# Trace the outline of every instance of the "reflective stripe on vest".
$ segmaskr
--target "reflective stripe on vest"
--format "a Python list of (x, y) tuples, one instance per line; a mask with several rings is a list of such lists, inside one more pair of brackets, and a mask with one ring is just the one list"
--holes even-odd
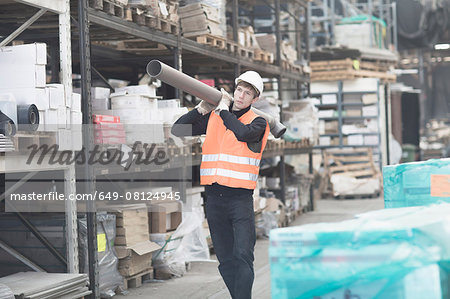
[[(210, 185), (216, 183), (220, 185), (237, 188), (255, 189), (262, 155), (268, 137), (270, 127), (266, 124), (264, 135), (263, 134), (261, 151), (256, 153), (251, 150), (246, 142), (238, 141), (234, 133), (226, 128), (220, 116), (212, 113), (209, 118), (206, 137), (202, 147), (203, 154), (200, 169), (200, 183), (203, 185)], [(238, 120), (245, 125), (249, 124), (258, 116), (253, 111), (249, 110), (241, 116)]]
[(252, 158), (232, 155), (226, 154), (220, 153), (222, 154), (206, 154), (202, 156), (202, 162), (212, 162), (221, 161), (239, 164), (244, 164), (254, 166), (259, 166), (261, 160)]
[(200, 171), (200, 175), (205, 176), (211, 176), (216, 175), (226, 177), (243, 180), (256, 181), (258, 177), (258, 174), (248, 173), (244, 172), (240, 172), (226, 169), (216, 168), (212, 168), (210, 169), (201, 169)]

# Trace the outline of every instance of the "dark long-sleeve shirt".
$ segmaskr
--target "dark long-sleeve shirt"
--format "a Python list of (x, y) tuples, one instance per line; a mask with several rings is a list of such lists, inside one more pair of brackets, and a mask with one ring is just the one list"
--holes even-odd
[[(246, 108), (238, 111), (231, 111), (221, 110), (220, 115), (226, 128), (232, 131), (240, 142), (246, 142), (251, 150), (257, 149), (261, 150), (260, 145), (266, 129), (267, 123), (265, 119), (261, 117), (255, 118), (251, 123), (246, 125), (237, 120), (251, 108), (250, 106)], [(184, 136), (193, 136), (205, 134), (210, 116), (212, 112), (205, 115), (200, 114), (196, 109), (194, 109), (182, 116), (176, 121), (172, 128), (172, 134), (179, 137)], [(207, 194), (211, 194), (229, 196), (235, 196), (247, 194), (252, 194), (254, 190), (242, 188), (232, 188), (215, 183), (212, 185), (208, 185), (205, 187)], [(188, 126), (189, 124), (193, 127)]]

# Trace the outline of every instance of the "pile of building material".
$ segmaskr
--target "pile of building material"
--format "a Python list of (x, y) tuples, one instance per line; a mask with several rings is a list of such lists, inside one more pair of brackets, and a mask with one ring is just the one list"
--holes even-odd
[(205, 4), (200, 2), (196, 3), (193, 3), (179, 8), (179, 14), (183, 36), (188, 37), (192, 37), (206, 35), (210, 35), (220, 37), (225, 37), (225, 32), (221, 29), (220, 24), (220, 17), (218, 9)]
[(390, 165), (383, 167), (384, 199), (386, 208), (395, 208), (437, 204), (450, 201), (449, 193), (450, 159), (433, 159), (426, 161), (399, 164), (395, 165)]
[(124, 288), (141, 286), (143, 277), (153, 277), (152, 258), (152, 253), (161, 247), (154, 243), (149, 241), (149, 222), (147, 206), (143, 204), (138, 205), (114, 205), (102, 206), (102, 209), (116, 214), (116, 231), (115, 248), (119, 261), (118, 269), (120, 273), (124, 278)]
[[(297, 52), (291, 43), (285, 41), (280, 42), (281, 59), (281, 63), (284, 68), (290, 71), (304, 72), (303, 67), (297, 64)], [(256, 35), (257, 42), (261, 49), (267, 52), (271, 53), (275, 56), (277, 52), (276, 43), (276, 38), (274, 34), (260, 34)]]
[(433, 119), (428, 122), (424, 131), (421, 135), (420, 147), (422, 154), (422, 159), (426, 160), (434, 158), (450, 157), (450, 122), (442, 120)]
[(395, 82), (396, 78), (395, 74), (389, 71), (394, 68), (398, 59), (393, 53), (387, 50), (366, 48), (364, 49), (355, 49), (340, 47), (326, 47), (317, 50), (311, 53), (311, 60), (310, 64), (311, 70), (311, 81), (332, 81), (350, 79), (365, 77), (379, 78), (383, 81), (390, 82)]
[[(264, 63), (272, 64), (274, 60), (274, 52), (270, 52), (265, 50), (261, 48), (259, 44), (253, 28), (252, 26), (246, 26), (238, 29), (238, 43), (243, 52), (245, 50), (251, 51), (251, 53), (240, 53), (240, 55), (246, 57), (251, 58), (255, 61), (260, 61)], [(227, 36), (229, 40), (233, 40), (232, 31), (231, 27), (229, 27), (227, 32)]]
[(138, 24), (165, 32), (174, 34), (178, 34), (178, 16), (177, 12), (178, 8), (178, 1), (170, 0), (91, 0), (90, 5), (93, 9), (100, 10), (110, 15), (118, 17)]
[[(26, 130), (29, 136), (22, 134), (15, 139), (35, 138), (26, 143), (21, 140), (14, 140), (17, 150), (20, 144), (24, 149), (29, 145), (34, 144), (41, 145), (45, 143), (49, 146), (57, 144), (60, 150), (80, 150), (82, 143), (81, 126), (82, 122), (81, 103), (81, 96), (75, 93), (67, 95), (68, 92), (62, 84), (46, 84), (47, 47), (45, 43), (34, 43), (5, 47), (0, 52), (0, 63), (2, 67), (0, 71), (0, 98), (2, 103), (1, 108), (2, 112), (6, 114), (5, 106), (10, 103), (14, 109), (13, 115), (8, 115), (13, 121), (18, 130)], [(30, 126), (19, 126), (21, 107), (33, 107), (34, 121), (32, 127), (28, 109), (26, 116), (29, 120)], [(34, 134), (36, 130), (44, 132), (52, 132), (45, 136), (53, 135), (52, 140), (39, 140), (39, 134)]]
[(312, 99), (306, 99), (299, 101), (289, 101), (289, 107), (283, 110), (283, 121), (287, 128), (287, 131), (283, 137), (287, 141), (306, 141), (308, 145), (313, 145), (317, 143), (319, 134), (319, 128), (318, 109), (315, 107)]
[[(118, 293), (122, 293), (123, 283), (123, 279), (118, 270), (118, 258), (114, 249), (113, 244), (115, 244), (116, 236), (116, 217), (112, 214), (103, 213), (96, 214), (97, 224), (97, 253), (99, 280), (98, 287), (102, 298), (109, 298)], [(89, 273), (88, 250), (87, 221), (85, 217), (78, 220), (80, 252), (80, 267), (82, 272)]]
[(450, 256), (450, 247), (448, 242), (443, 242), (441, 236), (446, 234), (450, 224), (448, 216), (450, 212), (450, 204), (443, 203), (429, 206), (379, 210), (361, 214), (357, 218), (335, 223), (317, 223), (285, 228), (275, 229), (270, 232), (270, 244), (269, 253), (271, 277), (271, 289), (273, 298), (425, 298), (434, 299), (447, 297), (449, 272), (447, 266)]
[(350, 196), (354, 197), (359, 196), (375, 197), (380, 194), (382, 177), (379, 168), (374, 162), (373, 152), (371, 148), (363, 148), (359, 149), (336, 149), (324, 151), (324, 158), (323, 162), (325, 170), (326, 177), (321, 180), (325, 183), (320, 187), (323, 194), (330, 194), (336, 197), (343, 197)]
[(70, 274), (56, 273), (34, 272), (21, 272), (0, 278), (0, 284), (6, 285), (14, 294), (15, 298), (33, 298), (37, 299), (42, 298), (81, 298), (90, 294), (91, 292), (88, 288), (88, 276), (85, 274)]

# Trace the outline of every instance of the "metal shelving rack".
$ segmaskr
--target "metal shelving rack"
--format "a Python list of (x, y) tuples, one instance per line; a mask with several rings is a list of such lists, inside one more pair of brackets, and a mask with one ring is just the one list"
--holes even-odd
[[(272, 65), (255, 62), (240, 56), (215, 49), (186, 38), (139, 25), (90, 7), (88, 0), (71, 1), (67, 0), (17, 0), (19, 7), (23, 3), (42, 9), (25, 24), (29, 26), (48, 10), (58, 14), (58, 26), (48, 25), (57, 18), (47, 14), (43, 21), (26, 31), (22, 30), (13, 33), (25, 41), (40, 41), (47, 42), (54, 37), (53, 30), (58, 28), (59, 35), (59, 61), (52, 54), (50, 67), (54, 70), (56, 65), (60, 64), (61, 72), (61, 81), (66, 89), (66, 97), (71, 95), (72, 87), (72, 62), (75, 70), (80, 69), (81, 79), (83, 123), (90, 125), (92, 112), (90, 91), (93, 75), (108, 77), (108, 67), (112, 64), (132, 64), (135, 70), (140, 67), (144, 68), (151, 57), (134, 55), (90, 44), (96, 39), (92, 33), (104, 32), (108, 35), (113, 35), (115, 40), (126, 39), (132, 37), (166, 45), (168, 49), (166, 54), (155, 57), (189, 74), (190, 67), (194, 66), (193, 57), (209, 62), (213, 59), (228, 67), (225, 71), (216, 73), (223, 78), (232, 79), (246, 69), (256, 70), (264, 77), (277, 78), (279, 93), (279, 98), (283, 100), (283, 88), (286, 80), (296, 83), (296, 92), (299, 98), (303, 88), (309, 91), (309, 77), (303, 74), (290, 72), (282, 68), (280, 48), (281, 37), (280, 24), (281, 1), (277, 0), (269, 3), (263, 0), (264, 5), (269, 5), (276, 15), (275, 24), (277, 45), (276, 64)], [(77, 212), (76, 206), (67, 204), (66, 208), (67, 244), (67, 272), (78, 272)], [(88, 227), (88, 243), (90, 255), (90, 283), (94, 298), (98, 298), (98, 275), (96, 255), (96, 213), (87, 213)], [(64, 168), (50, 168), (64, 171), (66, 194), (75, 193), (75, 171), (82, 171), (86, 181), (91, 182), (83, 192), (88, 193), (94, 189), (96, 177), (106, 173), (86, 164), (83, 168), (68, 167)], [(284, 155), (308, 154), (310, 162), (309, 170), (312, 174), (312, 148), (267, 151), (263, 157), (281, 156), (281, 185), (284, 195)], [(239, 4), (237, 0), (231, 0), (232, 8), (233, 38), (237, 41), (238, 18)], [(174, 161), (167, 169), (178, 168), (182, 169), (194, 165), (199, 165), (200, 161), (195, 156), (190, 166), (182, 159)], [(84, 132), (84, 146), (92, 144), (92, 132)], [(153, 172), (155, 168), (136, 166), (131, 171), (140, 172)], [(306, 1), (290, 0), (292, 4), (307, 10)], [(0, 159), (0, 170), (5, 171), (5, 155), (1, 154)], [(120, 174), (122, 170), (118, 168), (108, 168), (108, 174)], [(306, 53), (298, 53), (309, 58), (308, 41), (305, 34)], [(180, 90), (174, 90), (175, 97), (182, 98)], [(46, 169), (41, 165), (31, 170), (42, 171)], [(72, 61), (71, 35), (73, 42), (74, 57)], [(295, 26), (299, 36), (299, 23), (296, 19)], [(299, 39), (295, 47), (301, 48)], [(311, 210), (313, 205), (311, 191)], [(24, 163), (19, 157), (18, 163)], [(308, 28), (301, 28), (306, 33)], [(58, 53), (52, 46), (53, 53)], [(0, 34), (5, 34), (0, 28)]]
[[(57, 21), (57, 27), (58, 33), (51, 33), (52, 38), (59, 37), (59, 51), (60, 81), (64, 85), (66, 92), (65, 96), (68, 101), (72, 93), (72, 72), (70, 10), (70, 0), (41, 1), (35, 0), (18, 0), (7, 4), (7, 5), (22, 8), (36, 7), (38, 11), (11, 33), (10, 28), (5, 26), (0, 34), (7, 36), (0, 42), (0, 46), (7, 45), (19, 36), (23, 36), (32, 25), (45, 14), (49, 12), (56, 16), (52, 21)], [(29, 156), (21, 154), (10, 154), (0, 153), (0, 173), (5, 174), (5, 182), (7, 173), (28, 173), (23, 179), (12, 186), (1, 195), (0, 201), (3, 201), (11, 193), (34, 176), (37, 172), (59, 170), (64, 172), (64, 182), (65, 195), (75, 194), (75, 169), (74, 165), (63, 166), (51, 165), (45, 158), (43, 163), (39, 164), (34, 163), (30, 165), (26, 163)], [(65, 264), (68, 273), (78, 273), (78, 254), (77, 209), (75, 201), (66, 201), (65, 207), (66, 245), (66, 257), (62, 256), (34, 226), (27, 220), (26, 216), (19, 212), (15, 212), (16, 215), (22, 222), (61, 263)], [(23, 256), (15, 254), (15, 257), (24, 262)], [(3, 22), (3, 18), (0, 18), (0, 22)]]
[[(343, 85), (343, 81), (337, 81), (337, 86), (338, 88), (336, 92), (327, 92), (319, 93), (315, 92), (311, 94), (314, 97), (325, 95), (336, 95), (337, 103), (335, 104), (320, 104), (315, 106), (320, 109), (327, 108), (336, 108), (337, 116), (333, 117), (321, 117), (319, 120), (329, 121), (336, 120), (338, 121), (338, 133), (320, 134), (320, 136), (335, 137), (339, 137), (339, 145), (320, 145), (313, 147), (318, 149), (341, 148), (352, 148), (371, 147), (378, 150), (379, 165), (382, 166), (382, 159), (381, 142), (382, 140), (380, 124), (380, 104), (381, 100), (380, 93), (380, 83), (378, 79), (376, 90), (360, 91), (344, 91)], [(361, 108), (367, 105), (362, 102), (360, 103), (344, 103), (344, 95), (350, 95), (352, 94), (356, 95), (371, 94), (375, 94), (377, 98), (376, 106), (377, 108), (377, 115), (365, 116), (344, 116), (344, 107)], [(345, 120), (352, 121), (362, 121), (367, 119), (378, 120), (378, 132), (373, 132), (344, 134), (341, 130)], [(358, 145), (352, 145), (344, 144), (343, 138), (350, 135), (373, 136), (378, 136), (378, 144)]]

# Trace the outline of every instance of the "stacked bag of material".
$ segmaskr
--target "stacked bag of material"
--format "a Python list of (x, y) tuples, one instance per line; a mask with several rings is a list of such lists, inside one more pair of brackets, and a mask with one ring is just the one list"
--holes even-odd
[(450, 202), (450, 158), (444, 159), (434, 159), (426, 161), (407, 163), (387, 166), (383, 167), (384, 202), (386, 208), (393, 208), (426, 205), (436, 203), (443, 201)]
[(421, 298), (446, 298), (450, 295), (448, 290), (450, 257), (450, 238), (445, 238), (450, 228), (450, 204), (444, 203), (427, 207), (413, 207), (375, 211), (359, 215), (358, 218), (337, 223), (320, 223), (272, 230), (270, 234), (270, 247), (269, 252), (271, 267), (271, 275), (272, 297), (277, 298), (368, 298)]
[(218, 9), (201, 2), (186, 5), (179, 8), (179, 15), (181, 23), (182, 32), (185, 37), (199, 36), (201, 35), (210, 34), (216, 36), (224, 37), (225, 33), (222, 29), (220, 25), (220, 17)]
[[(97, 214), (97, 253), (99, 277), (99, 289), (102, 298), (109, 298), (122, 291), (123, 283), (122, 277), (118, 271), (118, 258), (113, 246), (116, 236), (116, 219), (115, 215), (103, 213), (104, 214)], [(87, 228), (87, 222), (85, 218), (78, 220), (79, 226), (80, 259), (80, 263), (82, 268), (82, 272), (89, 273), (88, 262)]]
[[(0, 285), (6, 285), (11, 290), (14, 295), (12, 298), (22, 298), (27, 299), (32, 298), (36, 299), (45, 298), (51, 299), (62, 298), (82, 298), (92, 293), (87, 287), (88, 283), (88, 276), (85, 274), (70, 274), (56, 273), (34, 272), (21, 272), (0, 278)], [(11, 298), (8, 294), (8, 297), (0, 297), (3, 298)]]
[(318, 110), (315, 106), (312, 99), (304, 99), (300, 101), (290, 101), (288, 109), (283, 110), (283, 119), (288, 129), (286, 133), (283, 138), (288, 141), (294, 141), (309, 140), (309, 144), (313, 145), (317, 142), (319, 134), (318, 129), (319, 125)]

